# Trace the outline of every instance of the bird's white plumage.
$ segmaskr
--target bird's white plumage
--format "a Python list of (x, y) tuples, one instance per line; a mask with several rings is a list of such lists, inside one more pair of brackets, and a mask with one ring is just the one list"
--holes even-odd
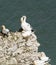
[(22, 35), (23, 37), (27, 37), (31, 35), (31, 31), (22, 31)]
[(44, 61), (48, 61), (49, 59), (50, 58), (46, 56), (44, 52), (41, 52), (41, 54), (40, 59)]
[(49, 60), (49, 57), (47, 57), (44, 56), (40, 58), (42, 59), (40, 60), (47, 61)]
[(8, 35), (9, 31), (9, 29), (5, 28), (4, 24), (3, 26), (2, 24), (2, 33)]
[(27, 23), (25, 22), (21, 24), (21, 27), (24, 29), (22, 30), (28, 31), (32, 30), (31, 26)]
[(21, 19), (21, 26), (24, 31), (31, 31), (32, 29), (31, 25), (30, 24), (26, 22), (26, 16), (22, 16)]
[(41, 60), (36, 60), (35, 62), (34, 60), (34, 65), (45, 65), (45, 62)]
[(7, 29), (1, 31), (3, 32), (1, 33), (8, 34), (9, 30)]

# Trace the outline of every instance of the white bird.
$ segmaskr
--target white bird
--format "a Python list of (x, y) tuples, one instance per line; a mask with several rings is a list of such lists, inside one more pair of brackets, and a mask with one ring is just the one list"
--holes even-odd
[(1, 30), (2, 34), (3, 34), (7, 36), (8, 36), (9, 32), (10, 32), (8, 28), (7, 30), (6, 28), (3, 24), (2, 27), (2, 32)]
[(41, 52), (41, 54), (40, 59), (44, 61), (48, 61), (49, 59), (50, 58), (46, 56), (44, 52)]
[(24, 31), (31, 31), (32, 29), (31, 25), (30, 24), (26, 22), (26, 18), (28, 18), (26, 16), (22, 16), (21, 19), (21, 26)]
[(46, 63), (44, 61), (40, 60), (35, 60), (33, 64), (36, 65), (45, 65)]
[(47, 57), (44, 56), (40, 58), (42, 59), (40, 60), (47, 61), (49, 60), (49, 57)]

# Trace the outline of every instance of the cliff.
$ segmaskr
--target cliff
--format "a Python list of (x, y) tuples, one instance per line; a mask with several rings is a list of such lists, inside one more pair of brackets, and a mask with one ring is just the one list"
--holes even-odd
[[(44, 52), (39, 52), (38, 49), (40, 45), (40, 44), (37, 40), (37, 38), (35, 34), (33, 32), (32, 35), (29, 37), (28, 37), (27, 41), (24, 37), (23, 39), (21, 32), (12, 32), (11, 31), (10, 36), (7, 37), (7, 36), (4, 37), (0, 32), (0, 65), (41, 65), (39, 64), (38, 63), (39, 58), (40, 60), (41, 54), (42, 53), (46, 56)], [(45, 61), (44, 64), (40, 64), (43, 65), (48, 65), (49, 64), (48, 61)]]

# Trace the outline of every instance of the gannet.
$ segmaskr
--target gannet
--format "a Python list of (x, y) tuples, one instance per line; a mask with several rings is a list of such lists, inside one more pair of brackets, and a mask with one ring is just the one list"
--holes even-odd
[(20, 20), (21, 22), (21, 26), (24, 31), (33, 31), (31, 25), (30, 24), (26, 22), (26, 18), (28, 18), (26, 16), (22, 16)]
[(49, 59), (50, 58), (46, 56), (44, 52), (41, 52), (41, 54), (40, 59), (44, 61), (48, 61)]
[(1, 30), (2, 34), (3, 34), (7, 36), (8, 36), (10, 31), (8, 31), (10, 30), (6, 28), (5, 25), (0, 26), (2, 27), (2, 32)]
[(32, 63), (35, 65), (45, 65), (46, 63), (44, 61), (40, 60), (36, 60)]

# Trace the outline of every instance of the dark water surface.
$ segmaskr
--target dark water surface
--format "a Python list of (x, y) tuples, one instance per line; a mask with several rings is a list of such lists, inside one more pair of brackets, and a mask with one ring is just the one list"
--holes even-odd
[(15, 31), (19, 29), (20, 27), (20, 18), (22, 15), (26, 15), (28, 17), (27, 22), (29, 22), (36, 31), (36, 34), (38, 38), (39, 43), (40, 41), (41, 46), (39, 47), (39, 51), (43, 51), (47, 54), (46, 55), (50, 57), (51, 61), (51, 63), (50, 61), (51, 65), (56, 65), (56, 0), (0, 0), (0, 27), (2, 24), (6, 25), (6, 27), (13, 31)]

